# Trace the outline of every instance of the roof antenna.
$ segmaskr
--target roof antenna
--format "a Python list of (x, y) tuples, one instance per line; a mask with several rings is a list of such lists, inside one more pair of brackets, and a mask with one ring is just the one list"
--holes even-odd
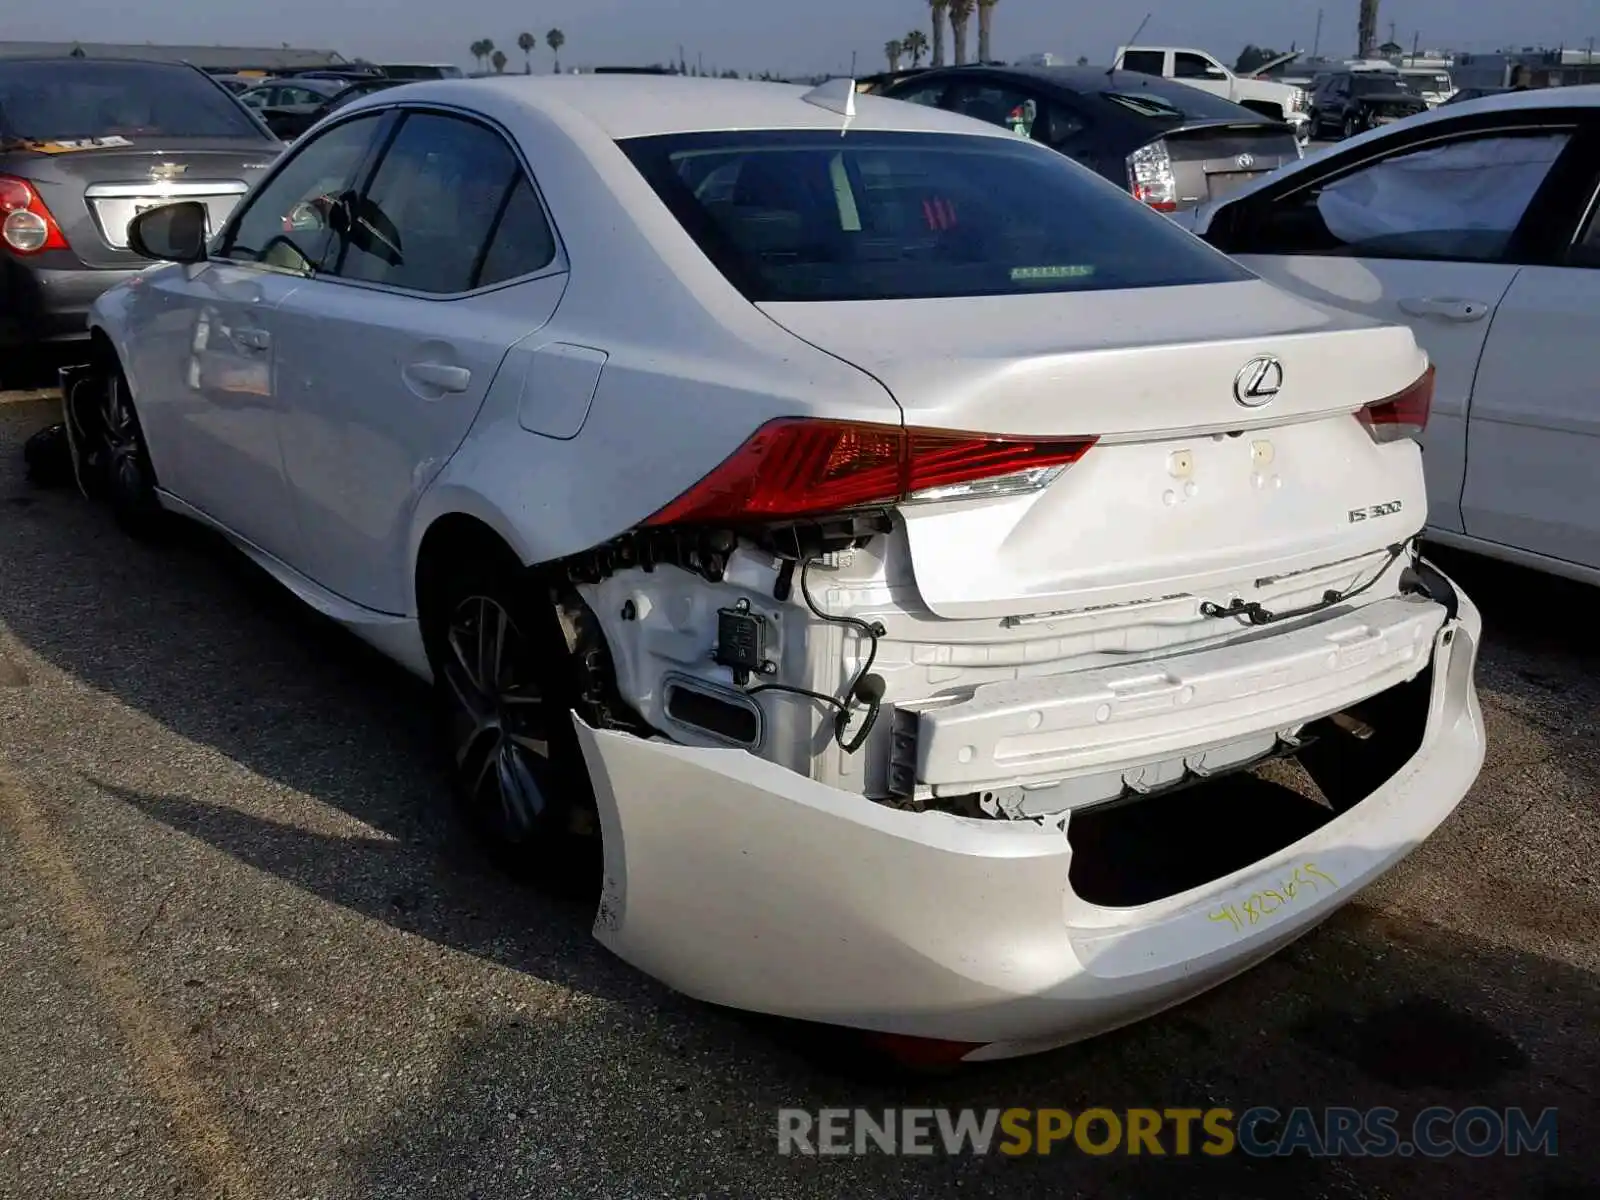
[(851, 78), (837, 78), (829, 80), (805, 93), (802, 97), (804, 102), (841, 115), (845, 119), (841, 128), (841, 137), (846, 133), (851, 121), (856, 116), (856, 102), (857, 88), (856, 81)]
[[(1152, 13), (1147, 12), (1145, 16), (1128, 42), (1126, 46), (1136, 46), (1139, 38), (1143, 30), (1151, 18)], [(1112, 66), (1108, 68), (1106, 73), (1108, 78), (1112, 76), (1116, 69), (1115, 61)]]

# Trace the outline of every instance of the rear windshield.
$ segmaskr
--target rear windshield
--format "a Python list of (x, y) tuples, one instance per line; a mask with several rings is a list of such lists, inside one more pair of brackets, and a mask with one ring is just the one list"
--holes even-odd
[(706, 255), (753, 302), (866, 300), (997, 295), (1141, 288), (1235, 281), (1253, 276), (1160, 216), (1063, 157), (1025, 140), (991, 136), (808, 130), (681, 134), (622, 140), (619, 144)]
[(1182, 120), (1221, 120), (1249, 123), (1265, 122), (1266, 118), (1232, 102), (1195, 87), (1181, 84), (1156, 90), (1142, 87), (1114, 87), (1101, 92), (1103, 98), (1136, 115), (1170, 123)]
[(243, 138), (270, 140), (230, 95), (199, 72), (184, 66), (130, 62), (83, 62), (65, 59), (47, 62), (0, 62), (0, 136), (33, 141), (57, 141), (119, 137)]
[(1352, 75), (1352, 93), (1357, 94), (1390, 93), (1395, 92), (1408, 93), (1413, 90), (1406, 80), (1398, 75), (1379, 73)]

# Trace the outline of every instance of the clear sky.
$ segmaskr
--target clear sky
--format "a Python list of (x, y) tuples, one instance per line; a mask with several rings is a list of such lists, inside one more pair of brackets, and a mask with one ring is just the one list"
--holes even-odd
[[(477, 38), (490, 38), (520, 66), (515, 37), (524, 29), (541, 36), (554, 25), (567, 35), (563, 58), (568, 65), (641, 64), (675, 58), (680, 42), (690, 63), (701, 55), (706, 67), (793, 72), (844, 71), (856, 51), (861, 73), (881, 68), (883, 43), (915, 26), (929, 27), (926, 0), (807, 0), (797, 5), (768, 0), (336, 0), (154, 0), (142, 6), (119, 0), (52, 0), (34, 5), (13, 0), (0, 31), (7, 40), (67, 40), (324, 47), (375, 60), (471, 61), (467, 48)], [(995, 55), (1008, 60), (1043, 51), (1101, 62), (1130, 37), (1147, 10), (1153, 14), (1142, 39), (1202, 47), (1230, 60), (1245, 43), (1310, 47), (1323, 9), (1322, 50), (1338, 54), (1354, 53), (1358, 0), (1135, 0), (1128, 4), (1093, 3), (1088, 0), (1000, 0), (995, 11)], [(1488, 50), (1504, 45), (1583, 45), (1600, 35), (1600, 0), (1380, 0), (1379, 32), (1386, 39), (1393, 20), (1396, 39), (1408, 47), (1418, 31), (1425, 46)], [(534, 64), (549, 69), (549, 51), (541, 48)]]

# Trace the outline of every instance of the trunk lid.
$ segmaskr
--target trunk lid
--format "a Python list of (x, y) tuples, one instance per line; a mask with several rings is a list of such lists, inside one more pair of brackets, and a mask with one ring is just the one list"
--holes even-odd
[(1217, 122), (1192, 125), (1166, 133), (1164, 137), (1178, 186), (1178, 205), (1191, 206), (1231, 193), (1258, 178), (1301, 158), (1293, 130), (1285, 124), (1260, 122), (1240, 123)]
[(127, 223), (143, 209), (175, 200), (194, 199), (206, 204), (213, 229), (217, 228), (283, 150), (281, 143), (263, 140), (165, 138), (158, 143), (132, 142), (118, 146), (47, 153), (33, 151), (13, 152), (0, 158), (0, 171), (28, 179), (55, 218), (75, 255), (91, 267), (123, 267), (144, 262), (127, 247)]
[[(1414, 442), (1377, 445), (1351, 413), (1406, 389), (1427, 367), (1410, 331), (1329, 310), (1254, 281), (1200, 286), (967, 299), (765, 304), (762, 310), (798, 336), (877, 377), (901, 404), (907, 425), (1017, 436), (1098, 435), (1099, 444), (1040, 493), (991, 501), (905, 506), (902, 511), (919, 591), (933, 613), (951, 617), (1006, 617), (1155, 600), (1193, 593), (1227, 604), (1231, 588), (1372, 553), (1416, 533), (1426, 517), (1420, 458)], [(1251, 407), (1234, 390), (1248, 363), (1265, 356), (1281, 364), (1281, 391)]]

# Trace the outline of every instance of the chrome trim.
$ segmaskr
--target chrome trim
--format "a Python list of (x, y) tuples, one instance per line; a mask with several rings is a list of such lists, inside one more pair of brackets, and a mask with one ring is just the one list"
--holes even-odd
[(160, 199), (180, 199), (219, 195), (243, 195), (250, 189), (248, 184), (239, 180), (187, 181), (181, 182), (153, 179), (134, 183), (98, 183), (89, 185), (83, 193), (87, 199), (113, 198)]

